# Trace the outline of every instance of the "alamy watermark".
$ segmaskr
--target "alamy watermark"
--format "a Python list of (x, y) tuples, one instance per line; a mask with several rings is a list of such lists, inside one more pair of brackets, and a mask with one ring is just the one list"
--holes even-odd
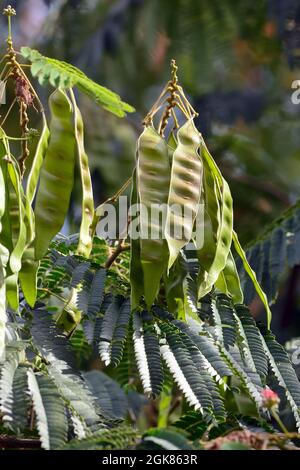
[(0, 81), (0, 104), (6, 104), (6, 82), (1, 80)]
[(295, 90), (292, 94), (291, 96), (291, 100), (293, 104), (297, 105), (300, 104), (300, 80), (294, 80), (291, 85), (291, 88)]
[(109, 203), (101, 205), (101, 218), (97, 225), (96, 232), (99, 237), (107, 239), (125, 239), (128, 237), (133, 240), (144, 239), (158, 240), (163, 239), (171, 239), (183, 241), (187, 243), (192, 239), (195, 245), (198, 249), (202, 248), (204, 240), (204, 204), (199, 204), (197, 213), (188, 204), (184, 205), (176, 204), (171, 205), (154, 203), (150, 205), (140, 203), (129, 205), (127, 196), (120, 196), (117, 205)]
[(290, 357), (292, 364), (296, 366), (300, 365), (300, 338), (296, 338), (298, 339), (294, 339), (289, 342), (287, 342), (286, 347), (289, 352)]

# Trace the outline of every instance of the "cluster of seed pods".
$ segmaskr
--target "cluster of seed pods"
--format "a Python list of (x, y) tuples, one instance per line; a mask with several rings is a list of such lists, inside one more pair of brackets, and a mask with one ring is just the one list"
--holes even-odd
[[(271, 318), (267, 299), (257, 282), (255, 275), (248, 263), (233, 228), (233, 202), (229, 186), (211, 155), (201, 134), (197, 129), (194, 122), (196, 114), (177, 82), (177, 76), (169, 82), (144, 121), (144, 129), (137, 142), (137, 158), (136, 169), (133, 175), (133, 202), (140, 203), (143, 213), (140, 217), (140, 240), (131, 240), (131, 271), (132, 303), (134, 310), (144, 301), (149, 310), (157, 297), (170, 289), (170, 283), (175, 281), (172, 271), (178, 268), (177, 264), (182, 256), (182, 251), (190, 242), (194, 243), (199, 264), (198, 277), (198, 300), (215, 289), (231, 297), (234, 303), (243, 303), (243, 295), (237, 270), (234, 255), (241, 257), (246, 271), (253, 281), (258, 294), (263, 302), (267, 311), (269, 324)], [(155, 220), (153, 227), (149, 209), (154, 205), (160, 205), (167, 208), (165, 216)], [(195, 228), (203, 231), (200, 246), (194, 232), (198, 214), (201, 209), (203, 217), (201, 226)], [(165, 110), (158, 125), (154, 125), (154, 116), (161, 108)], [(184, 123), (179, 126), (176, 111), (180, 110), (184, 116)], [(170, 115), (174, 120), (174, 126), (167, 126)], [(182, 209), (177, 213), (172, 209), (174, 205)], [(154, 239), (150, 238), (153, 233), (160, 234)], [(187, 208), (189, 217), (183, 217)], [(169, 131), (169, 136), (165, 137), (165, 130)], [(180, 292), (185, 293), (184, 284)], [(181, 303), (185, 304), (185, 299), (181, 299)]]

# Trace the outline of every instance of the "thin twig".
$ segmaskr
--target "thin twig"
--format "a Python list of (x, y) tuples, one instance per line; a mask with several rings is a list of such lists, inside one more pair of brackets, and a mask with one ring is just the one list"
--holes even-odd
[(130, 248), (128, 245), (124, 245), (124, 240), (120, 240), (116, 248), (108, 259), (105, 264), (105, 268), (107, 269), (111, 267), (111, 266), (117, 258), (122, 252), (126, 251)]
[(0, 127), (4, 127), (3, 126), (11, 111), (13, 107), (17, 100), (17, 98), (15, 97), (8, 110), (0, 125)]
[(53, 292), (50, 290), (46, 288), (38, 287), (37, 290), (43, 291), (55, 297), (61, 301), (63, 303), (67, 302), (66, 301), (66, 299), (60, 296), (54, 292)]

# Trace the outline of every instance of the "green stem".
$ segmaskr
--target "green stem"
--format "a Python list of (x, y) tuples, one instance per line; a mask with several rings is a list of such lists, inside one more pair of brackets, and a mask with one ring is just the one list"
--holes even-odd
[(12, 40), (12, 36), (11, 21), (11, 16), (8, 16), (8, 41), (11, 41)]
[(164, 428), (168, 426), (168, 421), (169, 415), (172, 399), (172, 388), (169, 386), (165, 385), (160, 396), (158, 415), (158, 421), (157, 426), (161, 428)]
[(283, 423), (278, 414), (273, 407), (271, 410), (271, 413), (273, 417), (285, 435), (289, 435), (290, 434), (289, 432)]

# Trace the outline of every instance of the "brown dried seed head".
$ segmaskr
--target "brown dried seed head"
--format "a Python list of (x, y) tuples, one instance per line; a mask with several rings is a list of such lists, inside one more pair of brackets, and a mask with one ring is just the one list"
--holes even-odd
[(28, 83), (24, 77), (18, 76), (15, 81), (15, 93), (18, 100), (29, 106), (33, 105), (34, 98), (32, 94)]

